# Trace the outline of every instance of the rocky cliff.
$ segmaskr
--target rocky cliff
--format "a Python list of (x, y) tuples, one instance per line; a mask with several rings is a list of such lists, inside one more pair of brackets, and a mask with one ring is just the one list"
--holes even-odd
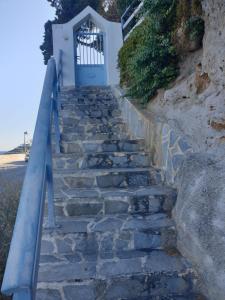
[[(224, 187), (225, 165), (225, 0), (213, 0), (191, 1), (181, 0), (177, 1), (181, 14), (180, 20), (176, 25), (176, 29), (173, 33), (173, 43), (176, 44), (180, 59), (180, 75), (175, 81), (171, 83), (169, 88), (158, 90), (156, 96), (152, 98), (144, 109), (127, 99), (121, 98), (121, 110), (134, 137), (145, 138), (153, 165), (161, 169), (166, 183), (174, 185), (178, 191), (178, 199), (173, 214), (178, 230), (178, 246), (181, 252), (194, 263), (201, 279), (201, 287), (208, 300), (225, 300), (225, 261), (224, 257), (225, 249), (225, 196)], [(204, 36), (202, 42), (191, 43), (185, 36), (187, 17), (190, 21), (190, 8), (198, 8), (197, 12), (204, 21)], [(122, 95), (121, 90), (116, 90), (115, 95)], [(124, 47), (133, 47), (131, 43)], [(125, 62), (121, 65), (126, 67)], [(189, 8), (189, 13), (185, 16)]]
[(225, 110), (224, 106), (225, 102), (225, 92), (224, 88), (225, 84), (225, 2), (222, 0), (206, 0), (202, 1), (203, 15), (205, 22), (205, 33), (203, 41), (203, 48), (197, 51), (191, 51), (186, 54), (180, 65), (180, 75), (171, 88), (166, 90), (159, 91), (158, 95), (153, 100), (149, 102), (148, 111), (160, 116), (169, 122), (179, 132), (185, 135), (195, 151), (204, 151), (216, 154), (224, 155), (225, 135)]
[(202, 5), (205, 24), (205, 32), (202, 49), (187, 54), (181, 63), (181, 74), (170, 89), (159, 91), (158, 95), (148, 104), (148, 112), (153, 114), (164, 120), (177, 134), (185, 137), (192, 148), (194, 154), (189, 154), (180, 169), (176, 184), (178, 191), (178, 200), (173, 214), (177, 223), (179, 236), (179, 249), (195, 263), (202, 279), (202, 289), (209, 299), (216, 300), (225, 300), (225, 262), (224, 258), (225, 248), (225, 241), (224, 237), (225, 231), (225, 205), (224, 178), (225, 166), (224, 162), (225, 146), (225, 4), (224, 0), (203, 0)]

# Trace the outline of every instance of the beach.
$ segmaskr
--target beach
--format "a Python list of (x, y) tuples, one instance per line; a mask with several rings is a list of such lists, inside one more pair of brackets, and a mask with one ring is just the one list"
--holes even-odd
[(25, 174), (25, 172), (27, 164), (24, 160), (24, 154), (3, 154), (1, 155), (0, 156), (0, 189), (2, 188), (1, 186), (1, 182), (5, 182), (5, 181), (17, 183), (22, 181)]

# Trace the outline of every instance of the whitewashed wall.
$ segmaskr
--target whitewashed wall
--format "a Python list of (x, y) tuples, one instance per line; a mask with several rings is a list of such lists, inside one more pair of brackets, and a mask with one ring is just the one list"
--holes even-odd
[(120, 79), (119, 76), (119, 72), (117, 66), (117, 59), (119, 50), (122, 46), (123, 42), (121, 25), (120, 23), (112, 22), (108, 21), (101, 16), (94, 10), (89, 6), (82, 11), (82, 12), (67, 23), (63, 24), (53, 24), (52, 28), (53, 30), (53, 54), (56, 60), (59, 54), (59, 50), (63, 50), (62, 64), (63, 62), (63, 87), (72, 87), (76, 86), (75, 77), (75, 63), (74, 59), (75, 55), (74, 36), (74, 29), (80, 25), (84, 20), (90, 16), (95, 24), (105, 33), (105, 58), (107, 77), (107, 85), (117, 85)]

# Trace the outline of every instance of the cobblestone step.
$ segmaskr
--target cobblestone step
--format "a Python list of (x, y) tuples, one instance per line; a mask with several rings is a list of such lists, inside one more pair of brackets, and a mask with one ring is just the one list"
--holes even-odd
[(64, 191), (68, 189), (77, 188), (91, 188), (95, 187), (104, 188), (116, 187), (120, 188), (135, 187), (140, 187), (158, 184), (161, 182), (161, 177), (160, 172), (152, 168), (117, 168), (112, 169), (96, 169), (82, 170), (78, 169), (74, 170), (57, 170), (54, 174), (54, 183), (57, 188)]
[(67, 132), (67, 131), (72, 129), (75, 130), (71, 133), (88, 133), (93, 132), (91, 133), (100, 132), (106, 133), (113, 132), (118, 132), (122, 131), (125, 132), (126, 128), (126, 124), (123, 122), (119, 122), (111, 124), (105, 124), (101, 123), (97, 124), (91, 124), (85, 125), (80, 123), (82, 122), (76, 121), (78, 122), (73, 122), (73, 123), (68, 125), (64, 124), (63, 127), (63, 132)]
[(176, 192), (172, 189), (162, 186), (161, 172), (149, 166), (149, 156), (145, 149), (144, 139), (132, 140), (121, 117), (117, 102), (109, 88), (93, 87), (75, 89), (66, 90), (61, 93), (61, 100), (60, 125), (62, 130), (61, 141), (61, 154), (54, 157), (54, 180), (56, 219), (58, 227), (54, 229), (43, 229), (37, 300), (44, 300), (180, 300), (199, 300), (194, 287), (197, 278), (188, 262), (182, 257), (176, 249), (176, 228), (171, 216), (171, 212), (176, 200)]
[(66, 197), (67, 199), (78, 198), (91, 198), (95, 199), (96, 197), (100, 198), (105, 197), (103, 198), (120, 197), (131, 197), (154, 196), (168, 196), (168, 197), (176, 199), (176, 191), (172, 188), (162, 185), (154, 185), (156, 186), (136, 187), (127, 187), (126, 189), (122, 188), (83, 188), (69, 189), (65, 191), (57, 193), (55, 193), (55, 199), (61, 199), (62, 197)]
[(161, 196), (143, 196), (139, 197), (123, 197), (99, 198), (94, 199), (86, 198), (78, 198), (67, 200), (69, 199), (64, 199), (56, 202), (55, 207), (57, 216), (80, 216), (103, 215), (123, 213), (132, 214), (149, 214), (161, 212), (165, 212), (170, 213), (171, 208), (172, 207), (168, 205), (173, 202), (171, 199)]
[(102, 99), (107, 98), (110, 100), (115, 99), (110, 88), (102, 89), (91, 88), (87, 89), (82, 88), (82, 89), (77, 88), (75, 89), (71, 89), (66, 91), (62, 91), (60, 94), (60, 97), (61, 99), (70, 100), (78, 98), (85, 98), (83, 99), (92, 98), (102, 100)]
[(62, 142), (61, 145), (61, 152), (64, 153), (90, 153), (111, 152), (133, 152), (144, 151), (145, 147), (144, 142), (145, 141), (141, 139), (137, 140), (121, 140), (115, 139), (103, 140), (99, 140), (95, 139), (97, 140), (79, 140), (72, 142)]
[(42, 257), (41, 261), (64, 261), (66, 253), (72, 257), (79, 256), (81, 260), (90, 259), (94, 260), (101, 259), (108, 259), (125, 258), (129, 255), (138, 256), (142, 256), (141, 251), (147, 252), (155, 250), (165, 250), (171, 253), (177, 253), (176, 249), (176, 235), (173, 221), (164, 213), (155, 213), (154, 215), (144, 216), (131, 216), (122, 214), (107, 216), (61, 218), (57, 217), (57, 223), (60, 227), (56, 230), (51, 230), (45, 229), (43, 233), (41, 253)]
[(124, 124), (118, 124), (116, 125), (110, 126), (98, 125), (100, 126), (93, 125), (86, 127), (79, 125), (78, 124), (76, 128), (70, 127), (65, 126), (62, 132), (61, 136), (61, 140), (67, 142), (72, 142), (80, 139), (85, 140), (91, 140), (100, 139), (99, 137), (101, 137), (101, 139), (107, 139), (117, 138), (121, 137), (121, 139), (128, 139), (129, 135), (126, 131), (126, 125)]
[(61, 139), (61, 143), (64, 147), (65, 143), (76, 143), (78, 140), (83, 141), (88, 141), (101, 140), (103, 141), (110, 140), (108, 141), (113, 140), (120, 138), (121, 138), (121, 140), (130, 138), (128, 137), (130, 136), (126, 133), (104, 133), (98, 132), (93, 134), (91, 133), (87, 134), (75, 133), (74, 134), (65, 136), (66, 135), (62, 135)]
[(51, 262), (43, 260), (40, 264), (39, 277), (39, 282), (59, 282), (67, 280), (76, 281), (81, 280), (79, 281), (90, 279), (106, 279), (110, 282), (110, 278), (121, 276), (143, 274), (162, 274), (169, 275), (182, 274), (187, 272), (189, 266), (186, 260), (180, 256), (171, 256), (160, 250), (155, 250), (150, 252), (138, 251), (127, 251), (127, 253), (121, 252), (120, 258), (118, 257), (107, 259), (99, 259), (87, 257), (84, 261), (78, 256), (62, 256), (55, 260), (53, 258)]
[[(57, 234), (82, 233), (103, 232), (112, 232), (138, 230), (148, 230), (146, 231), (158, 230), (165, 227), (172, 226), (174, 224), (171, 218), (165, 213), (158, 213), (151, 215), (131, 215), (123, 214), (103, 216), (95, 216), (89, 217), (85, 216), (81, 217), (57, 217), (57, 223), (60, 227), (52, 231)], [(44, 231), (49, 232), (47, 229)]]
[(61, 101), (61, 105), (62, 111), (71, 108), (75, 109), (75, 114), (77, 110), (80, 111), (88, 111), (95, 110), (99, 109), (104, 111), (105, 110), (113, 111), (119, 109), (119, 107), (118, 103), (114, 100), (110, 101), (106, 100), (101, 102), (96, 102), (96, 99), (81, 99), (77, 98), (79, 99), (68, 101)]
[(176, 194), (172, 192), (167, 194), (163, 194), (151, 193), (145, 195), (131, 194), (120, 194), (112, 193), (111, 195), (108, 193), (99, 195), (97, 190), (93, 190), (93, 197), (88, 196), (86, 190), (81, 190), (79, 196), (77, 191), (73, 194), (66, 195), (65, 193), (59, 197), (55, 199), (55, 204), (56, 214), (59, 216), (83, 216), (100, 215), (127, 214), (138, 214), (142, 215), (158, 213), (165, 213), (170, 214), (176, 200)]
[(149, 166), (150, 162), (148, 153), (142, 152), (114, 152), (110, 153), (104, 152), (106, 153), (98, 153), (79, 155), (81, 154), (75, 154), (59, 155), (54, 157), (54, 169), (77, 169), (75, 168), (83, 169), (88, 169), (99, 168), (103, 169), (116, 168), (122, 167), (123, 168), (127, 168), (144, 167)]
[(178, 256), (170, 256), (161, 251), (153, 251), (149, 253), (145, 252), (135, 252), (126, 253), (127, 256), (111, 260), (105, 259), (94, 261), (80, 261), (76, 258), (66, 257), (65, 261), (48, 263), (42, 263), (40, 267), (39, 278), (39, 292), (42, 297), (52, 289), (55, 290), (54, 297), (58, 294), (59, 299), (81, 299), (82, 295), (86, 299), (138, 299), (142, 297), (163, 297), (167, 296), (172, 297), (185, 297), (191, 294), (194, 295), (194, 288), (190, 278), (192, 274), (188, 264), (184, 259)]
[(88, 128), (89, 127), (90, 128), (94, 126), (106, 126), (108, 127), (119, 124), (124, 124), (124, 121), (118, 116), (110, 117), (110, 125), (109, 122), (108, 124), (109, 120), (108, 118), (103, 118), (99, 119), (95, 118), (90, 118), (87, 116), (77, 116), (74, 112), (74, 111), (69, 110), (67, 111), (63, 111), (62, 110), (60, 119), (63, 127), (74, 127), (74, 128), (79, 125), (80, 126), (84, 126)]
[(157, 186), (155, 187), (150, 187), (134, 189), (135, 188), (127, 189), (84, 189), (74, 189), (65, 191), (63, 190), (55, 195), (55, 202), (56, 212), (58, 216), (73, 216), (110, 215), (127, 213), (128, 214), (138, 214), (142, 215), (158, 213), (160, 212), (170, 215), (176, 201), (176, 192), (172, 189)]
[(163, 274), (159, 275), (151, 274), (144, 274), (142, 275), (126, 276), (122, 277), (112, 278), (110, 282), (103, 280), (96, 280), (82, 281), (82, 283), (71, 282), (57, 283), (57, 285), (49, 283), (47, 284), (39, 284), (39, 289), (37, 295), (37, 300), (94, 300), (116, 300), (120, 299), (125, 300), (197, 300), (204, 299), (194, 292), (193, 286), (189, 278), (191, 274), (180, 276), (176, 274), (169, 275)]
[[(89, 105), (75, 105), (71, 104), (63, 105), (62, 103), (62, 110), (69, 110), (74, 111), (75, 115), (80, 117), (84, 117), (86, 116), (90, 118), (96, 119), (109, 118), (107, 119), (115, 117), (119, 115), (119, 111), (117, 107), (112, 108), (112, 107), (108, 105), (108, 108), (101, 107)], [(114, 112), (115, 110), (115, 114)]]
[(85, 87), (68, 88), (62, 89), (61, 94), (62, 95), (64, 95), (69, 96), (78, 94), (83, 93), (87, 93), (89, 96), (92, 92), (105, 93), (112, 93), (111, 88), (108, 86), (83, 86)]

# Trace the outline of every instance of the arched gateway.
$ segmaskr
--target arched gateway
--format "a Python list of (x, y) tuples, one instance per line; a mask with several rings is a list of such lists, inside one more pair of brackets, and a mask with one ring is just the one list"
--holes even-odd
[(74, 32), (75, 58), (75, 68), (76, 84), (77, 86), (94, 85), (106, 85), (107, 81), (106, 71), (105, 66), (105, 35), (103, 31), (93, 22), (91, 17), (90, 17), (80, 25)]
[(87, 7), (78, 15), (66, 24), (53, 24), (53, 39), (54, 57), (57, 59), (60, 50), (62, 50), (63, 70), (63, 87), (86, 86), (94, 86), (115, 85), (119, 83), (119, 75), (117, 67), (117, 58), (118, 52), (122, 45), (122, 32), (120, 23), (112, 22), (106, 20), (90, 7)]

